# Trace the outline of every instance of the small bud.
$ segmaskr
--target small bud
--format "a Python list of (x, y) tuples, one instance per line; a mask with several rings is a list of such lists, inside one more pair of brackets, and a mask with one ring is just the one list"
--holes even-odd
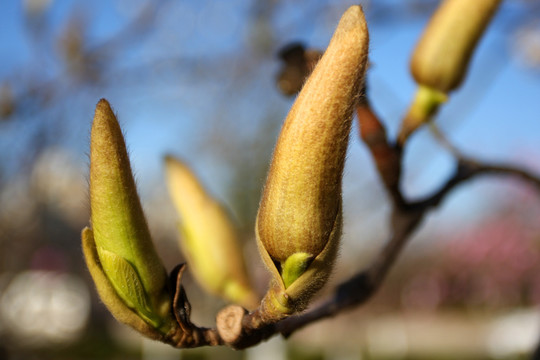
[(413, 54), (411, 62), (411, 71), (416, 81), (420, 84), (434, 89), (444, 93), (448, 93), (458, 87), (464, 78), (474, 50), (478, 42), (498, 7), (500, 0), (444, 0), (432, 17), (419, 42)]
[(413, 53), (410, 66), (413, 77), (420, 86), (418, 92), (402, 125), (398, 142), (403, 144), (409, 134), (432, 117), (437, 111), (440, 104), (446, 101), (446, 94), (458, 87), (464, 79), (473, 53), (479, 40), (500, 4), (500, 0), (444, 0), (432, 17)]
[[(175, 325), (172, 317), (170, 295), (167, 289), (167, 277), (165, 269), (154, 248), (138, 196), (121, 130), (116, 118), (108, 102), (102, 98), (97, 105), (91, 135), (90, 168), (90, 197), (92, 230), (88, 229), (83, 231), (83, 240), (86, 260), (103, 301), (117, 319), (137, 328), (134, 324), (137, 320), (126, 320), (129, 309), (159, 334), (167, 334)], [(119, 298), (125, 307), (119, 305)]]
[(263, 301), (263, 310), (267, 319), (278, 319), (306, 307), (310, 298), (323, 286), (330, 274), (337, 251), (341, 230), (341, 182), (351, 123), (353, 108), (360, 95), (367, 61), (368, 32), (361, 6), (352, 6), (344, 14), (324, 55), (320, 60), (298, 96), (282, 128), (274, 153), (257, 218), (256, 232), (261, 256), (273, 275), (273, 285)]
[(165, 160), (168, 187), (173, 201), (181, 220), (179, 225), (182, 235), (181, 248), (196, 279), (205, 290), (248, 308), (256, 307), (257, 297), (250, 287), (244, 259), (235, 227), (223, 206), (207, 193), (191, 170), (183, 163), (168, 155)]

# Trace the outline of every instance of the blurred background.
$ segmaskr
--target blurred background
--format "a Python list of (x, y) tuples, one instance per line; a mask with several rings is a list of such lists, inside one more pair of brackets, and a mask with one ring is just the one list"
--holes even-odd
[[(499, 359), (526, 359), (540, 339), (540, 196), (534, 188), (511, 179), (492, 176), (468, 182), (453, 192), (419, 229), (378, 294), (364, 307), (308, 327), (284, 341), (277, 338), (241, 353), (224, 348), (178, 350), (145, 340), (114, 320), (98, 299), (81, 255), (80, 232), (90, 219), (87, 188), (89, 135), (95, 104), (104, 96), (113, 106), (124, 129), (141, 197), (156, 246), (169, 270), (184, 259), (177, 247), (176, 215), (165, 190), (162, 157), (169, 152), (187, 161), (214, 195), (223, 201), (235, 215), (255, 285), (263, 293), (267, 281), (253, 241), (253, 227), (262, 184), (279, 129), (293, 100), (279, 93), (275, 79), (282, 65), (276, 53), (294, 40), (313, 48), (324, 49), (343, 11), (355, 1), (307, 0), (231, 0), (227, 1), (115, 0), (76, 1), (32, 0), (3, 0), (0, 4), (0, 359)], [(465, 83), (446, 104), (436, 120), (450, 141), (467, 155), (483, 160), (513, 163), (540, 175), (540, 3), (533, 0), (506, 0), (478, 48)], [(393, 137), (416, 87), (407, 66), (413, 47), (438, 0), (363, 0), (371, 36), (369, 92), (372, 103)], [(342, 248), (335, 275), (325, 291), (367, 266), (388, 237), (388, 202), (366, 148), (358, 139), (354, 127), (344, 182), (345, 229)], [(411, 199), (431, 193), (451, 174), (456, 160), (424, 129), (413, 135), (405, 154), (403, 190)], [(223, 303), (204, 294), (188, 276), (186, 283), (196, 323), (210, 327)]]

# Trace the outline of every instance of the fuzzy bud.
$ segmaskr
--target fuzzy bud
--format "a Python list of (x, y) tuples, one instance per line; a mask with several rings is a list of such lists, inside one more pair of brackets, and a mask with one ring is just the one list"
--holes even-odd
[(154, 338), (167, 334), (176, 325), (172, 318), (170, 296), (167, 287), (167, 277), (165, 269), (154, 248), (138, 196), (120, 126), (108, 102), (103, 99), (97, 104), (91, 134), (90, 169), (90, 197), (92, 229), (86, 228), (83, 232), (83, 248), (88, 266), (102, 300), (117, 319)]
[(416, 81), (420, 84), (434, 89), (444, 93), (448, 93), (458, 87), (464, 78), (474, 50), (478, 42), (500, 3), (500, 0), (444, 0), (433, 15), (418, 44), (413, 54), (411, 62), (411, 71)]
[(256, 233), (260, 251), (263, 259), (273, 275), (273, 284), (263, 301), (263, 310), (268, 318), (277, 319), (305, 308), (309, 300), (324, 284), (331, 273), (341, 233), (341, 182), (353, 110), (359, 97), (366, 68), (368, 45), (368, 31), (363, 12), (360, 6), (352, 6), (344, 14), (327, 49), (299, 94), (283, 125), (274, 153), (257, 218)]
[(472, 55), (477, 44), (502, 0), (444, 0), (432, 17), (413, 53), (410, 66), (412, 75), (420, 86), (401, 128), (398, 141), (403, 144), (409, 134), (432, 117), (437, 112), (439, 105), (446, 101), (446, 94), (457, 88), (462, 82), (466, 74)]

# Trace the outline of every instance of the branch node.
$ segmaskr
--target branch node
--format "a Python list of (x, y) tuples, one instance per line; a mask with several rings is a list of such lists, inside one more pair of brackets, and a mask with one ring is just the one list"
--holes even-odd
[(232, 347), (241, 339), (243, 331), (243, 319), (247, 312), (245, 309), (237, 305), (230, 305), (221, 310), (218, 314), (216, 318), (216, 324), (219, 334), (224, 342)]

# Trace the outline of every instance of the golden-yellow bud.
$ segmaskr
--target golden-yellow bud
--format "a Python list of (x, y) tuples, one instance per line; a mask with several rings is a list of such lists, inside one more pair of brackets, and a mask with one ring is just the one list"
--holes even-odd
[(181, 220), (179, 225), (182, 235), (180, 244), (189, 266), (199, 284), (207, 291), (248, 308), (256, 307), (257, 297), (251, 288), (249, 282), (242, 250), (239, 243), (236, 229), (224, 207), (208, 194), (195, 175), (185, 164), (171, 156), (167, 156), (165, 161), (168, 189)]
[[(165, 269), (154, 248), (138, 196), (120, 126), (108, 102), (103, 99), (97, 104), (91, 134), (90, 169), (90, 183), (91, 229), (86, 229), (83, 233), (85, 256), (100, 295), (113, 314), (121, 321), (126, 318), (125, 314), (118, 313), (118, 301), (111, 298), (111, 287), (124, 304), (159, 333), (164, 334), (170, 331), (176, 322), (172, 319), (170, 295), (167, 289), (167, 275)], [(99, 275), (96, 265), (100, 268), (104, 276)], [(111, 284), (100, 284), (105, 278)], [(133, 321), (127, 323), (133, 326)]]
[(439, 106), (447, 100), (446, 94), (458, 87), (465, 77), (474, 49), (502, 0), (444, 0), (433, 15), (413, 53), (410, 66), (411, 72), (419, 87), (406, 116), (403, 121), (398, 137), (398, 143), (403, 145), (410, 134), (433, 117), (438, 110)]
[(363, 12), (360, 6), (352, 6), (344, 13), (327, 49), (299, 94), (283, 125), (274, 153), (257, 218), (256, 233), (260, 251), (263, 259), (273, 275), (273, 285), (265, 298), (263, 306), (268, 318), (278, 318), (304, 308), (314, 293), (322, 287), (330, 274), (337, 251), (341, 230), (341, 182), (353, 111), (362, 85), (366, 68), (368, 47), (368, 31)]
[(447, 93), (460, 85), (466, 73), (473, 52), (478, 42), (500, 3), (500, 0), (444, 0), (433, 15), (418, 44), (413, 54), (411, 62), (411, 71), (416, 81), (420, 84), (442, 92)]

